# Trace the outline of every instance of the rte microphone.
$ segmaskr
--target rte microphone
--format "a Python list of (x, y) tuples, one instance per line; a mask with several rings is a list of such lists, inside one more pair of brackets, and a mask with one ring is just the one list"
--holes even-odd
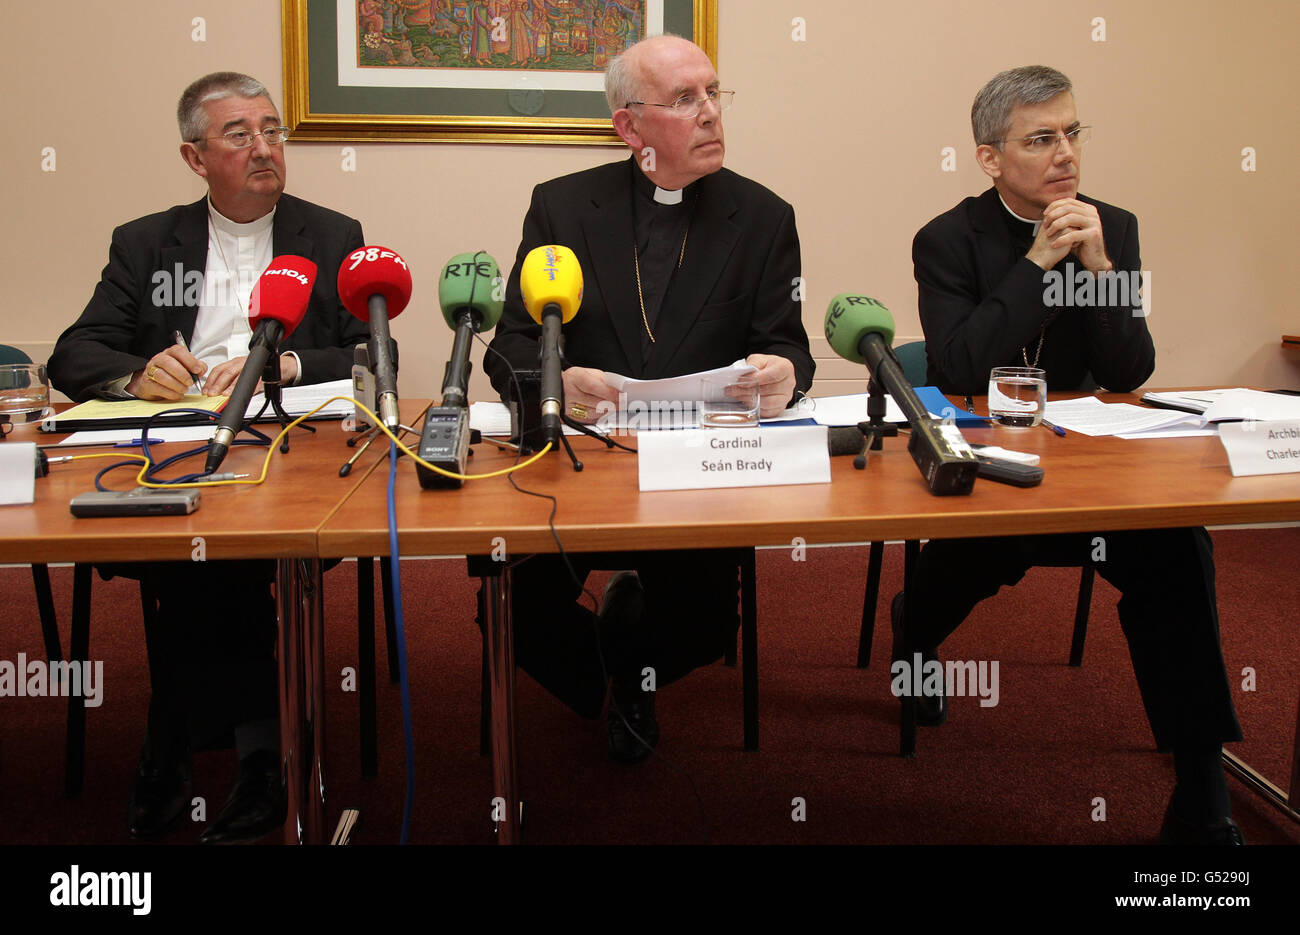
[(561, 245), (547, 245), (535, 248), (526, 255), (521, 268), (520, 283), (525, 308), (532, 319), (542, 325), (541, 360), (542, 365), (541, 410), (545, 440), (556, 446), (560, 444), (563, 400), (563, 384), (561, 372), (561, 325), (571, 321), (581, 305), (583, 286), (582, 271), (573, 250)]
[[(457, 254), (444, 265), (439, 281), (439, 302), (444, 319), (455, 332), (454, 346), (444, 374), (442, 405), (428, 409), (418, 451), (421, 459), (455, 474), (465, 474), (469, 452), (470, 430), (467, 404), (468, 382), (472, 368), (470, 357), (473, 334), (494, 328), (502, 315), (502, 284), (497, 261), (484, 251)], [(417, 475), (422, 488), (459, 488), (464, 481), (440, 474), (417, 463)]]
[(369, 360), (375, 376), (375, 395), (378, 417), (388, 429), (396, 430), (400, 424), (397, 402), (396, 374), (388, 323), (403, 311), (409, 301), (412, 289), (412, 279), (407, 264), (397, 253), (382, 246), (369, 246), (355, 250), (343, 261), (338, 274), (337, 287), (340, 300), (352, 315), (370, 326), (368, 346)]
[(205, 462), (205, 473), (212, 473), (220, 466), (244, 420), (247, 408), (271, 354), (279, 354), (279, 344), (293, 332), (302, 320), (309, 304), (317, 271), (316, 263), (301, 256), (283, 255), (274, 258), (253, 289), (249, 305), (249, 321), (255, 324), (246, 360), (222, 413)]
[(888, 310), (874, 299), (862, 295), (839, 294), (830, 302), (825, 318), (824, 333), (832, 348), (843, 358), (868, 365), (873, 381), (895, 400), (911, 425), (908, 450), (933, 494), (940, 495), (971, 493), (978, 470), (978, 462), (956, 428), (936, 422), (917, 397), (890, 347), (894, 334), (894, 322)]

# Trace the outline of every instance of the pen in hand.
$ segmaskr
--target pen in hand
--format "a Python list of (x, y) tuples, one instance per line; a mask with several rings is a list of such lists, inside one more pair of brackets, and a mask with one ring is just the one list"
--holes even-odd
[[(182, 333), (178, 330), (174, 330), (174, 338), (175, 344), (184, 350), (189, 354), (189, 349)], [(203, 391), (203, 386), (202, 379), (199, 375), (194, 375), (194, 384), (201, 394)]]

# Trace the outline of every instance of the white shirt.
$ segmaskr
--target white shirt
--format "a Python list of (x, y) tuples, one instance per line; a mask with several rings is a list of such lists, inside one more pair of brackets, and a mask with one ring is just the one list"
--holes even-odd
[(247, 354), (252, 332), (248, 319), (250, 297), (257, 280), (270, 264), (272, 257), (272, 227), (275, 210), (251, 222), (238, 224), (217, 212), (209, 199), (209, 236), (203, 289), (189, 351), (210, 367)]

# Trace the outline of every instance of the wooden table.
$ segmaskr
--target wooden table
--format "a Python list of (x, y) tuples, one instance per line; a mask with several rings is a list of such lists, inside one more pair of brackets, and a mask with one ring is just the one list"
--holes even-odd
[[(287, 842), (325, 840), (323, 797), (324, 706), (321, 566), (317, 545), (318, 529), (363, 480), (367, 471), (387, 450), (375, 444), (348, 478), (339, 478), (338, 470), (351, 454), (341, 422), (315, 422), (315, 435), (296, 428), (290, 435), (290, 452), (274, 453), (263, 485), (202, 488), (200, 508), (188, 516), (97, 518), (73, 518), (67, 504), (73, 496), (94, 489), (93, 476), (113, 459), (97, 458), (53, 465), (48, 477), (37, 479), (35, 505), (0, 508), (0, 562), (76, 562), (70, 659), (88, 659), (91, 562), (175, 561), (272, 558), (277, 561), (276, 601), (280, 620), (278, 653), (281, 747), (290, 810), (285, 832)], [(220, 470), (259, 474), (266, 447), (233, 446)], [(10, 439), (47, 444), (64, 436), (42, 434), (34, 424), (17, 427)], [(131, 489), (136, 471), (123, 467), (103, 479), (109, 489)], [(70, 697), (69, 726), (73, 733), (84, 729), (84, 706)], [(192, 442), (154, 446), (156, 460), (195, 446)], [(168, 476), (202, 469), (201, 457), (179, 464)], [(114, 453), (112, 448), (75, 448), (49, 454)]]
[[(822, 543), (1300, 521), (1300, 485), (1290, 476), (1231, 477), (1223, 447), (1215, 436), (1134, 441), (1069, 434), (1063, 438), (1042, 427), (1033, 429), (982, 428), (965, 430), (967, 440), (1037, 453), (1047, 476), (1039, 487), (1023, 489), (981, 480), (970, 496), (931, 496), (900, 438), (886, 439), (883, 451), (872, 455), (864, 472), (853, 470), (851, 457), (833, 458), (831, 484), (740, 489), (639, 493), (636, 457), (584, 438), (574, 443), (586, 470), (576, 474), (563, 454), (552, 454), (515, 476), (521, 486), (558, 498), (555, 527), (565, 549), (573, 552), (790, 545), (795, 538)], [(504, 477), (470, 482), (460, 491), (420, 489), (408, 458), (399, 465), (396, 495), (401, 553), (489, 555), (502, 541), (511, 559), (557, 549), (547, 522), (551, 502), (517, 493)], [(494, 794), (505, 798), (508, 816), (518, 814), (513, 711), (513, 658), (509, 617), (509, 565), (497, 562), (500, 572), (488, 579), (487, 633), (494, 730)], [(382, 553), (387, 550), (386, 468), (373, 473), (325, 523), (318, 534), (321, 557)], [(515, 456), (486, 444), (476, 447), (471, 469), (482, 474), (511, 464)], [(501, 842), (517, 840), (518, 826), (508, 821), (498, 828)], [(1300, 755), (1293, 769), (1291, 789), (1300, 791)], [(1134, 395), (1105, 394), (1103, 400), (1137, 402)]]

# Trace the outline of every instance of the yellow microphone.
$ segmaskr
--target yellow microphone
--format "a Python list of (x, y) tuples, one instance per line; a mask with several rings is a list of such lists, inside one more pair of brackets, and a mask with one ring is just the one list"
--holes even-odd
[(581, 305), (583, 286), (582, 270), (573, 251), (563, 245), (544, 245), (533, 249), (525, 256), (520, 272), (520, 285), (525, 307), (531, 318), (542, 326), (542, 347), (541, 412), (545, 437), (554, 447), (559, 445), (561, 436), (561, 415), (564, 403), (560, 358), (561, 325), (572, 320)]
[(520, 274), (520, 283), (526, 310), (536, 323), (542, 324), (546, 307), (554, 304), (561, 317), (561, 323), (567, 324), (575, 315), (580, 307), (583, 291), (583, 277), (581, 267), (573, 250), (561, 245), (545, 245), (533, 249), (525, 257)]

